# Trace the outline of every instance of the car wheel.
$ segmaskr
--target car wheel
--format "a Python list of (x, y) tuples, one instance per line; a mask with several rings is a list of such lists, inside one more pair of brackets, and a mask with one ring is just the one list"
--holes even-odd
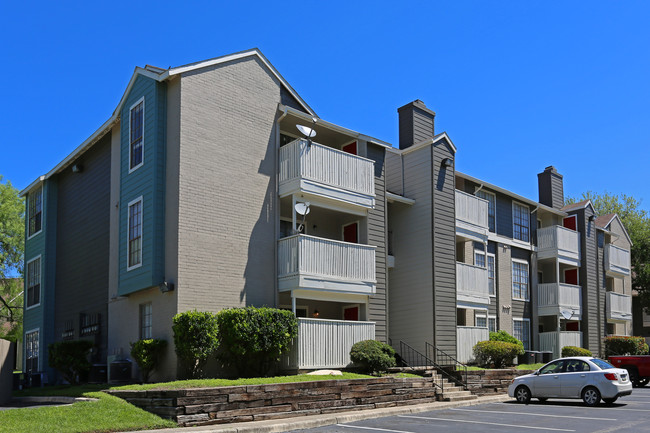
[(650, 378), (643, 378), (638, 380), (637, 385), (639, 387), (643, 387), (645, 386), (650, 382)]
[(582, 396), (583, 402), (588, 406), (596, 406), (600, 401), (601, 395), (597, 388), (593, 387), (588, 387), (583, 391)]
[(531, 396), (530, 390), (525, 386), (522, 385), (515, 389), (515, 397), (518, 403), (528, 404), (530, 402)]
[(628, 371), (630, 382), (632, 383), (633, 387), (640, 387), (640, 380), (641, 380), (637, 371), (636, 368), (630, 368), (626, 371)]
[(537, 397), (537, 401), (538, 400), (543, 403), (547, 401), (549, 399), (545, 397)]
[(607, 404), (613, 404), (618, 398), (619, 397), (615, 397), (613, 398), (604, 398), (603, 401)]

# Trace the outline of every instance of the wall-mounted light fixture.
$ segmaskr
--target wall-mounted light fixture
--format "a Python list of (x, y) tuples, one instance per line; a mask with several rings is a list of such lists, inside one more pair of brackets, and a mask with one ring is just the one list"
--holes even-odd
[(80, 164), (80, 163), (76, 163), (72, 165), (72, 172), (75, 173), (81, 173), (83, 170), (83, 165)]
[(167, 281), (163, 281), (159, 286), (160, 291), (163, 293), (169, 292), (174, 290), (174, 288), (175, 288), (173, 283), (168, 283)]
[(452, 158), (444, 158), (442, 161), (442, 166), (445, 167), (450, 167), (452, 166), (454, 161), (453, 160)]
[(593, 214), (589, 216), (588, 220), (591, 222), (593, 222), (595, 219), (595, 214), (594, 216)]

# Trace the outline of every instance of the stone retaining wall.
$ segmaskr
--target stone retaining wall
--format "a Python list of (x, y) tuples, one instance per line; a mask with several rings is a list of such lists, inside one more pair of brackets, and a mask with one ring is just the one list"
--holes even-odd
[(433, 402), (437, 400), (435, 387), (431, 378), (406, 378), (385, 377), (380, 378), (345, 380), (335, 380), (278, 384), (186, 389), (176, 390), (150, 390), (146, 391), (124, 390), (109, 391), (109, 393), (152, 413), (172, 419), (182, 426), (216, 424), (292, 417), (296, 416), (322, 414), (342, 411), (380, 408), (401, 405)]
[(480, 396), (484, 395), (505, 393), (513, 378), (526, 374), (532, 373), (535, 370), (519, 370), (511, 368), (510, 369), (484, 370), (468, 371), (468, 390), (474, 394)]

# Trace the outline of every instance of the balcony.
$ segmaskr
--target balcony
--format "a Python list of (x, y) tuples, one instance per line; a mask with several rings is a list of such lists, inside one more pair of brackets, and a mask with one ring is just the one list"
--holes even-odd
[(604, 254), (605, 270), (608, 275), (614, 277), (625, 277), (630, 275), (631, 266), (630, 263), (630, 251), (610, 244), (605, 245)]
[(375, 322), (350, 321), (303, 318), (298, 318), (298, 336), (294, 341), (288, 355), (283, 360), (283, 367), (291, 369), (347, 368), (351, 362), (349, 355), (352, 345), (359, 341), (375, 339)]
[(487, 242), (488, 232), (488, 201), (456, 189), (455, 194), (456, 220), (456, 234), (467, 239), (484, 243)]
[(456, 328), (457, 330), (456, 336), (457, 342), (457, 360), (462, 363), (467, 363), (474, 360), (473, 347), (480, 341), (484, 341), (489, 340), (489, 332), (487, 328), (477, 327), (470, 327), (460, 326)]
[(574, 311), (571, 320), (581, 320), (581, 286), (559, 283), (547, 283), (537, 285), (538, 305), (538, 316), (545, 316), (550, 315), (555, 316), (560, 315), (562, 310)]
[(568, 229), (561, 226), (552, 226), (538, 229), (537, 234), (537, 238), (538, 260), (549, 258), (558, 258), (560, 262), (576, 266), (580, 266), (580, 254), (579, 233), (573, 230)]
[(616, 321), (632, 321), (632, 300), (631, 296), (613, 292), (607, 292), (606, 299), (606, 316), (607, 320)]
[(286, 291), (302, 289), (368, 295), (374, 294), (376, 289), (375, 268), (375, 246), (350, 243), (304, 235), (295, 235), (278, 240), (278, 286), (280, 291)]
[(463, 306), (467, 307), (478, 306), (484, 307), (490, 303), (488, 283), (488, 278), (487, 269), (463, 263), (456, 263), (457, 298), (458, 306)]
[[(561, 348), (568, 346), (582, 347), (582, 332), (578, 331), (564, 331), (560, 332), (545, 332), (539, 334), (539, 343), (540, 341), (539, 350), (542, 351), (549, 351), (553, 352), (553, 358), (555, 359), (560, 357), (561, 353)], [(558, 337), (559, 339), (559, 349), (558, 346)]]
[(311, 195), (337, 202), (370, 208), (374, 208), (375, 200), (374, 177), (374, 161), (315, 143), (310, 144), (305, 140), (296, 140), (280, 148), (279, 165), (279, 195), (283, 197), (299, 193)]

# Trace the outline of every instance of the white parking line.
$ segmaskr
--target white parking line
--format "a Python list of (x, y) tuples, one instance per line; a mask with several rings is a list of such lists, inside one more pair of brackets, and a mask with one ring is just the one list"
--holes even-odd
[(540, 416), (544, 417), (565, 418), (591, 420), (616, 421), (618, 419), (608, 418), (582, 417), (576, 416), (567, 416), (548, 414), (531, 413), (517, 412), (501, 411), (483, 410), (463, 409), (457, 408), (453, 408), (449, 410), (458, 411), (474, 412), (491, 413), (498, 413), (514, 415)]
[(414, 433), (412, 432), (396, 430), (385, 429), (372, 427), (356, 426), (341, 424), (337, 424), (337, 426), (347, 428), (351, 428), (367, 430), (379, 431), (397, 433)]
[(496, 423), (476, 421), (466, 420), (460, 420), (443, 418), (431, 417), (408, 416), (406, 415), (398, 415), (398, 417), (418, 419), (443, 421), (456, 422), (478, 424), (491, 425), (507, 427), (514, 427), (520, 429), (529, 429), (542, 430), (557, 431), (570, 432), (574, 432), (577, 430), (540, 427), (526, 426), (507, 424)]

